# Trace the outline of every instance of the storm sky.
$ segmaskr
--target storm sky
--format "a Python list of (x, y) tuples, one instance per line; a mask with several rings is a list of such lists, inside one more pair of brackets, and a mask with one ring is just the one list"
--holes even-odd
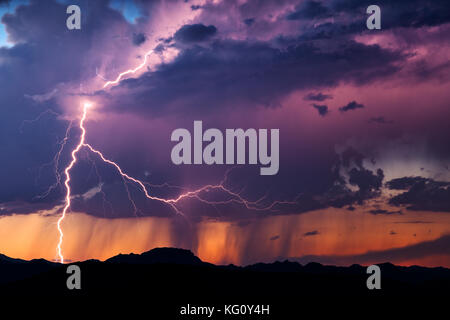
[[(143, 251), (159, 245), (185, 246), (209, 261), (220, 263), (246, 263), (284, 258), (342, 264), (386, 261), (450, 266), (449, 240), (450, 226), (449, 116), (450, 86), (450, 3), (446, 1), (375, 1), (381, 9), (381, 30), (366, 29), (366, 9), (373, 1), (336, 0), (324, 1), (250, 0), (204, 1), (0, 1), (0, 138), (2, 162), (0, 169), (0, 252), (18, 256), (54, 258), (54, 221), (64, 205), (66, 190), (61, 182), (81, 133), (79, 125), (83, 102), (93, 103), (85, 122), (87, 142), (119, 165), (127, 174), (146, 183), (149, 194), (169, 200), (203, 186), (223, 184), (228, 191), (209, 189), (178, 202), (177, 209), (160, 201), (148, 200), (137, 184), (123, 180), (116, 169), (85, 148), (78, 153), (78, 160), (71, 172), (72, 202), (70, 217), (62, 226), (69, 232), (67, 250), (74, 259), (106, 258), (120, 250)], [(278, 175), (260, 176), (259, 165), (174, 165), (171, 160), (171, 132), (179, 127), (193, 131), (194, 120), (201, 120), (204, 128), (280, 129), (280, 161)], [(75, 3), (81, 8), (81, 30), (66, 29), (66, 6)], [(105, 89), (102, 84), (141, 64), (146, 53), (152, 49), (146, 67)], [(13, 225), (18, 234), (45, 243), (40, 250), (13, 235)], [(117, 243), (110, 247), (95, 240), (109, 236)], [(77, 243), (77, 238), (91, 250), (85, 254)], [(378, 233), (368, 233), (371, 224)], [(229, 254), (218, 253), (228, 248)]]

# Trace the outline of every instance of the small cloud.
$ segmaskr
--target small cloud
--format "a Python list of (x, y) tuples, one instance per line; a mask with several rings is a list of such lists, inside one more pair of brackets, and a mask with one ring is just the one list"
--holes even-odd
[(412, 221), (398, 221), (393, 223), (398, 224), (428, 224), (433, 223), (435, 222), (429, 221), (418, 220), (414, 220)]
[(395, 231), (391, 230), (390, 233), (390, 235), (396, 235), (397, 233)]
[(320, 92), (316, 93), (312, 93), (312, 92), (310, 93), (304, 97), (304, 100), (309, 101), (320, 101), (318, 102), (324, 101), (328, 99), (332, 99), (333, 97), (332, 95), (324, 94)]
[(146, 40), (147, 39), (145, 34), (143, 33), (137, 33), (133, 34), (132, 41), (134, 45), (139, 46), (145, 42)]
[(362, 108), (364, 108), (364, 105), (362, 104), (357, 103), (356, 101), (353, 101), (344, 106), (339, 108), (339, 109), (341, 112), (345, 112)]
[(193, 24), (191, 25), (184, 25), (175, 33), (174, 38), (179, 41), (186, 43), (200, 42), (205, 41), (217, 33), (217, 28), (212, 25), (206, 26), (202, 24)]
[(153, 49), (155, 53), (161, 53), (165, 50), (165, 46), (163, 44), (159, 44)]
[(391, 190), (406, 190), (412, 188), (412, 187), (417, 185), (426, 184), (429, 180), (425, 178), (419, 176), (415, 176), (417, 177), (410, 177), (396, 178), (391, 180), (386, 183), (386, 186)]
[(368, 212), (374, 215), (382, 214), (386, 215), (397, 214), (402, 214), (402, 212), (401, 210), (395, 211), (391, 211), (380, 209), (374, 209), (376, 210), (371, 210)]
[(203, 7), (200, 5), (191, 5), (191, 10), (195, 11), (200, 9)]
[(389, 200), (389, 203), (396, 206), (402, 206), (406, 205), (408, 210), (444, 211), (446, 212), (450, 212), (450, 182), (442, 181), (437, 181), (432, 179), (420, 177), (405, 177), (401, 178), (398, 178), (391, 180), (386, 183), (387, 187), (392, 190), (408, 190), (396, 195)]
[(304, 236), (314, 236), (319, 234), (319, 231), (317, 230), (312, 230), (314, 231), (307, 232), (302, 235)]
[(327, 105), (321, 105), (313, 104), (312, 106), (316, 109), (317, 109), (318, 112), (320, 116), (324, 117), (325, 115), (329, 113), (329, 110)]
[(281, 237), (278, 235), (274, 236), (269, 239), (272, 241), (279, 239)]
[(246, 24), (247, 26), (251, 26), (255, 21), (255, 19), (253, 18), (250, 18), (246, 19), (243, 21), (245, 25)]

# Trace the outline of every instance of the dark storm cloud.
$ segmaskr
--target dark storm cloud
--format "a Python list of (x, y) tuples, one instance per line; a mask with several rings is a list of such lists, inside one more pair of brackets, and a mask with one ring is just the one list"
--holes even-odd
[(380, 189), (384, 176), (383, 171), (379, 168), (375, 173), (365, 168), (353, 168), (348, 172), (349, 176), (348, 184), (358, 187), (358, 190), (354, 191), (350, 190), (348, 186), (343, 182), (341, 181), (342, 177), (335, 181), (334, 185), (330, 187), (328, 191), (323, 193), (323, 202), (325, 206), (329, 206), (339, 208), (349, 205), (356, 204), (363, 204), (365, 200), (378, 197), (380, 194)]
[(388, 189), (401, 190), (408, 189), (404, 192), (391, 198), (389, 202), (394, 205), (406, 205), (409, 210), (443, 211), (450, 212), (450, 182), (445, 182), (437, 181), (420, 177), (404, 177), (406, 178), (395, 179), (387, 182)]
[[(397, 1), (383, 0), (376, 3), (366, 0), (361, 1), (355, 0), (338, 0), (334, 1), (307, 1), (299, 5), (296, 11), (287, 13), (287, 21), (293, 21), (299, 19), (303, 21), (315, 21), (316, 23), (303, 25), (299, 37), (303, 41), (323, 39), (331, 41), (340, 38), (351, 38), (356, 35), (367, 34), (371, 32), (366, 26), (366, 20), (368, 16), (366, 13), (367, 6), (375, 4), (381, 8), (381, 20), (382, 30), (387, 30), (398, 28), (416, 29), (422, 27), (443, 25), (450, 22), (450, 2), (446, 0), (432, 1), (415, 0), (411, 1), (403, 0)], [(430, 70), (425, 64), (422, 69), (417, 71), (427, 74), (434, 74), (440, 70)], [(404, 40), (408, 42), (415, 41), (409, 34)], [(402, 32), (397, 32), (395, 36), (403, 38)], [(332, 21), (325, 19), (332, 16)], [(308, 6), (311, 10), (305, 10)]]
[(345, 149), (342, 154), (342, 164), (345, 168), (349, 168), (353, 165), (361, 169), (363, 169), (363, 161), (365, 157), (362, 153), (355, 149), (355, 148), (350, 147), (346, 149)]
[[(389, 77), (401, 69), (406, 54), (373, 45), (367, 45), (349, 40), (306, 43), (298, 37), (287, 38), (286, 46), (278, 39), (261, 41), (225, 39), (220, 26), (196, 24), (184, 26), (175, 33), (176, 46), (181, 52), (173, 61), (165, 63), (138, 77), (125, 80), (110, 90), (97, 93), (105, 98), (106, 112), (128, 112), (143, 116), (182, 116), (218, 114), (228, 108), (236, 108), (238, 117), (254, 106), (278, 107), (283, 98), (299, 89), (307, 89), (319, 93), (309, 96), (310, 101), (323, 101), (331, 97), (319, 91), (343, 83), (350, 83), (358, 86)], [(51, 98), (42, 105), (27, 97), (41, 97), (50, 92), (60, 83), (79, 83), (95, 77), (95, 66), (100, 65), (105, 52), (100, 52), (89, 59), (82, 52), (89, 52), (92, 45), (114, 25), (130, 34), (136, 32), (118, 12), (109, 9), (106, 1), (91, 1), (84, 17), (101, 17), (83, 21), (83, 32), (68, 32), (65, 26), (65, 6), (52, 2), (43, 7), (39, 1), (32, 1), (30, 6), (19, 9), (16, 15), (6, 15), (4, 21), (12, 39), (21, 43), (11, 48), (0, 48), (0, 86), (3, 90), (0, 96), (0, 105), (8, 116), (1, 119), (0, 140), (4, 152), (10, 156), (0, 170), (0, 178), (3, 183), (0, 187), (0, 202), (30, 200), (55, 182), (52, 166), (47, 166), (39, 179), (35, 179), (40, 166), (50, 161), (58, 149), (54, 139), (63, 137), (68, 122), (44, 120), (25, 126), (21, 135), (19, 129), (24, 119), (34, 119), (44, 107), (59, 110), (55, 100)], [(275, 177), (255, 177), (255, 171), (243, 169), (230, 178), (230, 188), (236, 192), (244, 190), (244, 196), (256, 201), (267, 192), (269, 196), (262, 202), (269, 205), (272, 200), (292, 200), (291, 203), (277, 204), (269, 213), (298, 213), (331, 206), (336, 207), (358, 203), (377, 195), (383, 176), (382, 171), (373, 172), (362, 166), (363, 156), (344, 155), (339, 166), (348, 169), (351, 185), (357, 187), (357, 191), (350, 190), (339, 173), (331, 170), (334, 164), (334, 140), (327, 145), (311, 144), (308, 136), (305, 142), (295, 140), (296, 150), (292, 155), (282, 145), (283, 170)], [(75, 168), (72, 181), (74, 194), (73, 210), (103, 217), (105, 202), (101, 191), (88, 198), (81, 197), (88, 189), (100, 186), (114, 210), (113, 217), (135, 216), (120, 177), (109, 165), (104, 167), (95, 159), (102, 181), (87, 173), (93, 170), (91, 160), (83, 150), (80, 154), (80, 164)], [(187, 201), (179, 204), (186, 212), (229, 219), (238, 219), (249, 212), (244, 206), (235, 204), (221, 207), (216, 211), (202, 203)], [(239, 7), (243, 14), (237, 21), (246, 30), (259, 29), (259, 23), (267, 8), (277, 7), (282, 1), (251, 1)], [(131, 192), (140, 210), (136, 215), (166, 215), (174, 212), (160, 203), (148, 201), (134, 185)], [(144, 162), (134, 165), (134, 158), (144, 158), (142, 146), (133, 146), (139, 157), (126, 154), (118, 162), (126, 168), (131, 168), (139, 179), (150, 165)], [(165, 164), (159, 168), (153, 167), (152, 179), (168, 180), (176, 169)], [(74, 129), (61, 162), (60, 169), (69, 161), (69, 151), (80, 133)], [(194, 186), (202, 185), (199, 176), (172, 179), (182, 185), (188, 181)], [(326, 27), (349, 35), (361, 29), (361, 23), (353, 28), (330, 26)], [(45, 203), (62, 200), (62, 188), (45, 200)], [(256, 21), (252, 28), (245, 28), (242, 23), (247, 16)], [(224, 200), (223, 194), (208, 195), (213, 199)], [(141, 4), (150, 7), (156, 2), (146, 2)], [(173, 191), (160, 196), (178, 195)], [(321, 16), (310, 8), (310, 14)], [(357, 163), (353, 169), (347, 162)], [(145, 11), (146, 20), (152, 16)]]
[(312, 230), (314, 231), (307, 232), (302, 235), (306, 237), (309, 236), (314, 236), (319, 234), (319, 231), (317, 230)]
[(40, 203), (36, 201), (27, 202), (21, 201), (10, 202), (2, 203), (0, 209), (0, 216), (6, 216), (16, 214), (22, 214), (35, 213), (42, 210), (49, 210), (53, 208), (58, 203), (55, 201), (52, 202), (48, 201), (44, 203), (42, 202)]
[(0, 0), (0, 7), (2, 6), (6, 6), (10, 4), (11, 0)]
[(365, 10), (369, 5), (376, 4), (381, 8), (382, 18), (382, 29), (388, 29), (398, 27), (406, 27), (419, 28), (423, 26), (432, 26), (439, 25), (450, 22), (450, 2), (446, 0), (427, 1), (419, 0), (401, 0), (397, 1), (383, 0), (375, 2), (367, 0), (360, 1), (358, 0), (335, 0), (329, 6), (337, 13), (344, 13), (355, 16), (365, 14)]
[[(148, 113), (161, 112), (167, 108), (182, 109), (190, 113), (200, 110), (214, 110), (225, 106), (233, 107), (240, 103), (245, 103), (247, 107), (263, 105), (269, 107), (278, 106), (280, 99), (297, 89), (336, 85), (341, 82), (350, 82), (361, 85), (393, 74), (400, 69), (396, 64), (404, 58), (403, 53), (384, 49), (376, 45), (366, 45), (352, 41), (346, 41), (334, 47), (323, 50), (311, 44), (299, 43), (282, 50), (272, 46), (270, 42), (255, 42), (220, 40), (205, 46), (194, 46), (183, 50), (173, 62), (161, 65), (155, 71), (147, 73), (136, 79), (128, 79), (121, 82), (120, 86), (127, 89), (123, 95), (121, 90), (113, 90), (105, 96), (110, 98), (107, 104), (118, 109), (125, 109), (129, 112)], [(152, 101), (152, 105), (157, 106), (159, 110), (149, 107), (146, 101)], [(357, 107), (360, 105), (353, 102), (345, 110)]]
[(133, 44), (137, 46), (139, 46), (145, 42), (147, 38), (146, 37), (144, 33), (134, 33), (132, 39)]
[(301, 3), (300, 5), (296, 6), (295, 10), (287, 15), (286, 18), (289, 20), (316, 19), (321, 18), (326, 18), (332, 16), (332, 14), (328, 8), (323, 5), (320, 1), (309, 0)]
[(334, 36), (363, 32), (365, 28), (365, 21), (367, 17), (366, 10), (369, 5), (377, 4), (381, 9), (382, 27), (383, 30), (401, 27), (408, 28), (419, 28), (425, 26), (433, 26), (445, 24), (450, 21), (450, 2), (446, 0), (429, 1), (417, 0), (403, 0), (397, 1), (383, 0), (375, 2), (367, 0), (347, 0), (319, 1), (309, 0), (298, 5), (294, 11), (287, 14), (286, 19), (291, 20), (306, 20), (321, 19), (332, 17), (336, 19), (335, 22), (323, 24), (317, 28), (309, 28), (306, 37), (319, 38), (327, 38)]
[[(379, 168), (374, 172), (364, 167), (363, 162), (366, 158), (364, 155), (353, 148), (348, 148), (342, 152), (340, 157), (335, 164), (334, 182), (327, 191), (323, 193), (323, 199), (328, 207), (329, 206), (340, 208), (346, 206), (351, 206), (347, 209), (352, 210), (352, 204), (363, 204), (365, 200), (377, 197), (381, 194), (381, 189), (384, 177), (383, 170)], [(345, 170), (348, 176), (348, 181), (341, 175), (340, 170)], [(347, 184), (358, 187), (358, 190), (352, 191)]]
[(178, 41), (188, 43), (192, 43), (205, 41), (209, 39), (218, 32), (216, 27), (212, 25), (206, 26), (202, 24), (194, 24), (192, 25), (185, 25), (178, 30), (174, 35), (174, 38)]
[(328, 99), (332, 99), (333, 98), (332, 95), (324, 94), (322, 92), (314, 93), (310, 92), (312, 93), (310, 93), (304, 97), (304, 100), (309, 101), (316, 101), (320, 102), (324, 101)]
[(327, 105), (323, 105), (313, 104), (312, 106), (318, 111), (319, 115), (323, 117), (324, 116), (329, 113), (328, 107)]
[(379, 190), (382, 185), (382, 183), (384, 176), (383, 171), (380, 169), (377, 170), (376, 174), (369, 170), (364, 168), (352, 168), (349, 173), (350, 179), (349, 177), (349, 182), (353, 185), (357, 185), (362, 193), (366, 193), (370, 192), (374, 190)]
[[(68, 121), (58, 120), (53, 117), (40, 117), (38, 121), (29, 121), (38, 118), (42, 111), (60, 115), (62, 111), (55, 98), (62, 90), (55, 90), (62, 84), (74, 82), (79, 84), (83, 79), (95, 77), (95, 68), (85, 68), (86, 56), (79, 53), (84, 50), (88, 51), (97, 32), (105, 31), (112, 24), (126, 24), (124, 18), (114, 10), (109, 9), (107, 1), (97, 1), (90, 3), (88, 8), (77, 2), (86, 13), (83, 32), (68, 32), (66, 25), (66, 6), (55, 1), (46, 1), (44, 6), (42, 1), (30, 1), (29, 5), (18, 6), (14, 13), (6, 13), (2, 19), (10, 39), (17, 44), (9, 48), (4, 47), (0, 48), (0, 86), (2, 91), (0, 102), (2, 116), (0, 120), (0, 143), (4, 156), (0, 170), (0, 203), (27, 203), (31, 205), (9, 206), (9, 211), (15, 210), (19, 213), (29, 213), (34, 205), (36, 209), (49, 207), (45, 204), (53, 205), (62, 200), (62, 188), (57, 187), (45, 198), (37, 197), (55, 182), (54, 166), (51, 162), (59, 147), (68, 125)], [(65, 151), (72, 147), (79, 133), (75, 128), (71, 133)], [(64, 152), (61, 157), (60, 168), (67, 164), (70, 156), (68, 152)]]
[(386, 184), (389, 189), (394, 190), (404, 190), (409, 189), (416, 184), (425, 183), (429, 180), (427, 178), (419, 177), (402, 177), (404, 178), (399, 178), (393, 179), (387, 182)]
[(353, 102), (350, 102), (346, 105), (342, 107), (339, 108), (340, 111), (343, 112), (351, 111), (352, 110), (364, 108), (364, 105), (362, 104), (357, 103), (356, 101), (351, 101)]

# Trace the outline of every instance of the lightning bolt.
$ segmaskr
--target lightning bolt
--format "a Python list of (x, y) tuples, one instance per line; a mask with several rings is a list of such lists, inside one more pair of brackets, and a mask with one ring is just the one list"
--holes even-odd
[[(138, 209), (131, 196), (127, 183), (133, 183), (139, 187), (147, 199), (164, 203), (173, 209), (175, 213), (184, 217), (185, 216), (177, 205), (181, 201), (185, 199), (192, 198), (212, 206), (234, 203), (238, 203), (244, 205), (247, 209), (254, 210), (272, 210), (276, 204), (296, 204), (296, 201), (274, 201), (268, 205), (261, 204), (267, 196), (265, 196), (255, 201), (250, 201), (244, 198), (240, 192), (236, 192), (226, 187), (229, 172), (234, 168), (227, 170), (225, 176), (221, 182), (216, 185), (210, 184), (192, 191), (187, 191), (174, 198), (168, 199), (150, 195), (145, 185), (155, 186), (135, 178), (129, 175), (115, 162), (104, 156), (102, 152), (96, 149), (91, 145), (85, 142), (86, 132), (84, 124), (87, 117), (87, 113), (90, 103), (84, 103), (82, 116), (79, 123), (79, 127), (81, 131), (80, 139), (77, 145), (71, 152), (72, 159), (68, 166), (64, 170), (65, 176), (65, 180), (64, 184), (66, 188), (65, 205), (61, 215), (57, 223), (57, 227), (59, 234), (59, 241), (57, 247), (57, 251), (60, 263), (64, 263), (64, 257), (62, 251), (62, 247), (64, 236), (62, 228), (62, 224), (71, 205), (70, 171), (77, 162), (77, 154), (82, 148), (86, 148), (91, 152), (96, 155), (105, 163), (110, 165), (115, 168), (122, 178), (130, 201), (133, 207), (136, 216)], [(150, 50), (145, 54), (143, 62), (134, 69), (130, 69), (119, 74), (115, 80), (106, 82), (103, 86), (103, 88), (119, 83), (124, 76), (135, 73), (147, 65), (148, 56), (152, 54), (154, 50)], [(205, 199), (202, 194), (217, 190), (227, 194), (230, 199), (219, 201), (213, 201)], [(185, 189), (181, 187), (164, 184), (160, 186), (167, 186)]]
[(56, 182), (53, 184), (43, 193), (34, 197), (34, 199), (40, 199), (44, 198), (48, 196), (52, 190), (56, 189), (57, 187), (61, 185), (61, 175), (59, 171), (59, 164), (61, 155), (67, 142), (69, 138), (69, 134), (72, 126), (72, 121), (70, 121), (68, 126), (64, 137), (63, 140), (58, 143), (60, 146), (59, 150), (57, 152), (51, 162), (45, 164), (39, 169), (39, 173), (38, 178), (41, 174), (41, 171), (43, 167), (48, 166), (52, 164), (54, 165), (54, 170), (55, 174)]
[[(76, 156), (79, 150), (83, 147), (85, 139), (86, 132), (84, 124), (87, 114), (87, 110), (90, 105), (89, 103), (85, 103), (83, 107), (83, 113), (79, 125), (81, 132), (79, 143), (71, 153), (72, 157), (71, 161), (64, 171), (66, 177), (65, 182), (66, 191), (65, 204), (61, 215), (57, 222), (57, 227), (59, 234), (59, 241), (57, 246), (57, 250), (60, 262), (64, 264), (64, 257), (62, 251), (62, 246), (64, 235), (61, 225), (71, 205), (71, 198), (70, 179), (71, 181), (70, 171), (75, 164), (77, 160)], [(116, 79), (112, 81), (107, 81), (102, 88), (119, 83), (123, 76), (135, 73), (141, 69), (147, 64), (148, 56), (153, 53), (153, 50), (149, 50), (144, 56), (144, 61), (134, 69), (130, 69), (119, 74)], [(105, 159), (101, 153), (90, 146), (90, 145), (86, 145), (94, 152), (101, 155), (102, 159)], [(136, 214), (137, 208), (131, 198), (129, 191), (127, 190), (129, 198), (132, 203)], [(122, 171), (118, 165), (114, 163), (114, 164), (120, 171), (121, 175), (131, 179), (128, 175), (123, 175)], [(146, 197), (148, 194), (141, 181), (139, 181), (140, 186), (144, 187)], [(133, 179), (136, 183), (138, 180)], [(57, 175), (57, 182), (59, 182)], [(107, 160), (111, 163), (114, 162)], [(97, 69), (96, 72), (98, 74)]]
[(138, 66), (136, 68), (127, 70), (119, 74), (116, 79), (112, 81), (108, 81), (104, 84), (103, 88), (105, 88), (110, 85), (113, 85), (119, 83), (123, 76), (130, 74), (134, 74), (135, 73), (141, 69), (147, 64), (148, 56), (150, 56), (153, 52), (153, 50), (149, 50), (144, 56), (144, 61)]
[(30, 124), (38, 121), (44, 116), (47, 114), (51, 114), (55, 116), (59, 116), (60, 115), (56, 112), (50, 109), (47, 109), (38, 115), (35, 119), (29, 120), (24, 120), (21, 124), (19, 128), (20, 133), (23, 133), (23, 129), (25, 125), (26, 124)]
[(64, 264), (64, 258), (62, 252), (62, 248), (63, 239), (64, 235), (62, 230), (61, 225), (64, 219), (71, 204), (71, 189), (69, 183), (71, 179), (70, 175), (70, 171), (76, 163), (77, 159), (76, 155), (83, 145), (85, 140), (86, 131), (84, 127), (84, 122), (86, 118), (87, 114), (87, 110), (90, 105), (89, 103), (84, 103), (83, 108), (83, 113), (80, 121), (79, 126), (81, 130), (81, 134), (79, 142), (77, 146), (73, 149), (71, 153), (72, 159), (68, 166), (64, 169), (65, 177), (65, 181), (66, 193), (65, 202), (66, 202), (61, 215), (57, 222), (57, 227), (59, 234), (59, 241), (57, 247), (58, 254), (60, 262)]

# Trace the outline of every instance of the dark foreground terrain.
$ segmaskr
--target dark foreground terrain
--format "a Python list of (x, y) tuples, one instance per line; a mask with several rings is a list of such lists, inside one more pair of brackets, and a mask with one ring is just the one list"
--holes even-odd
[[(188, 315), (180, 318), (180, 311), (183, 306), (213, 306), (223, 309), (224, 304), (271, 305), (271, 319), (277, 319), (274, 313), (296, 312), (307, 300), (323, 301), (327, 298), (334, 300), (338, 299), (349, 302), (356, 299), (368, 301), (372, 299), (385, 299), (392, 302), (402, 297), (448, 297), (450, 286), (450, 268), (399, 267), (388, 263), (380, 264), (381, 272), (381, 290), (368, 290), (366, 284), (367, 277), (366, 267), (355, 265), (348, 267), (324, 266), (315, 262), (303, 266), (295, 262), (277, 262), (270, 264), (257, 264), (245, 267), (227, 266), (218, 266), (203, 262), (187, 250), (168, 248), (158, 248), (139, 255), (118, 255), (103, 262), (94, 260), (75, 263), (81, 270), (81, 290), (67, 290), (66, 281), (69, 276), (66, 272), (68, 266), (43, 260), (24, 261), (0, 255), (0, 295), (15, 296), (56, 296), (69, 298), (76, 296), (93, 298), (100, 297), (120, 297), (145, 299), (148, 307), (167, 316), (158, 319), (191, 319)], [(222, 318), (216, 314), (213, 319)], [(208, 318), (204, 316), (192, 319)], [(260, 315), (257, 319), (266, 319)]]

